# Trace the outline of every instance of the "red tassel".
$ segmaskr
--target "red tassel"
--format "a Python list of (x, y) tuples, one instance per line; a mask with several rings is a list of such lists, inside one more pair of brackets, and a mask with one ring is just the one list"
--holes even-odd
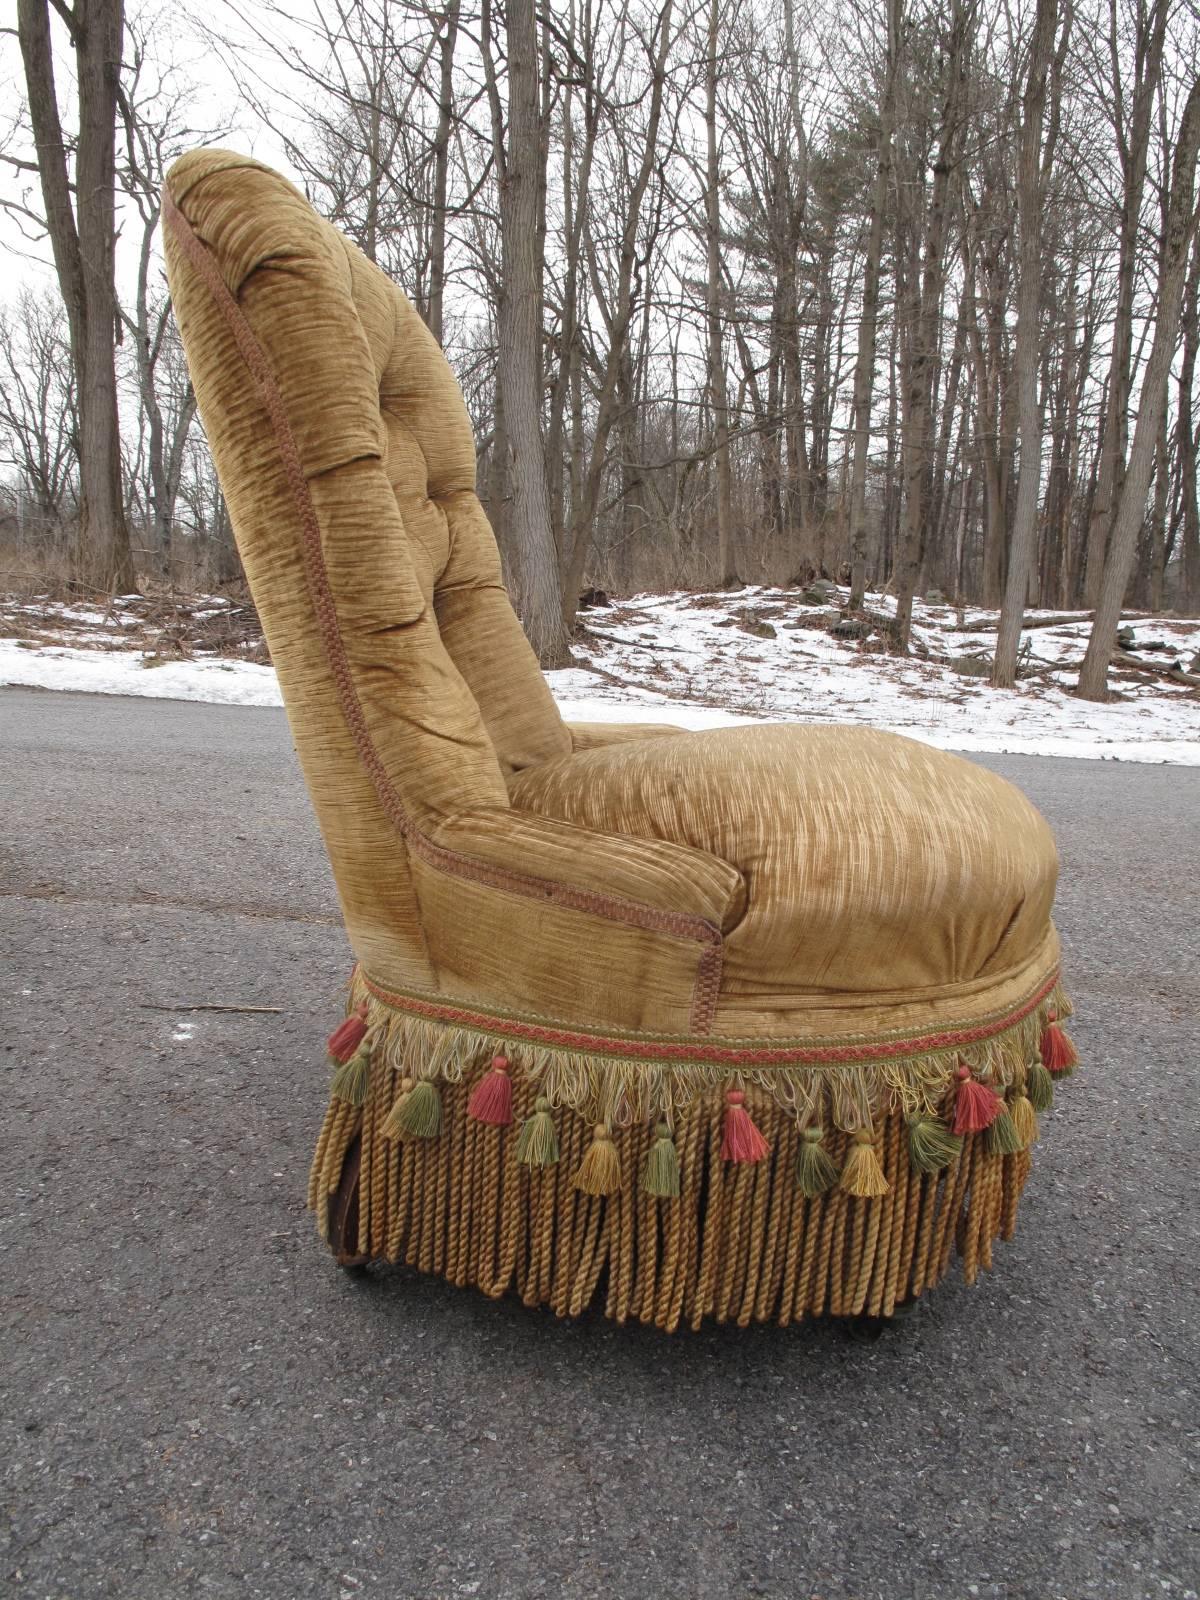
[(474, 1119), (492, 1126), (503, 1126), (512, 1124), (514, 1120), (512, 1105), (513, 1095), (509, 1060), (498, 1053), (492, 1060), (490, 1071), (481, 1078), (472, 1091), (468, 1103), (468, 1115)]
[(1067, 1074), (1078, 1064), (1078, 1056), (1075, 1046), (1063, 1028), (1056, 1021), (1051, 1021), (1043, 1032), (1040, 1049), (1043, 1064), (1053, 1074)]
[(722, 1148), (722, 1159), (740, 1163), (754, 1163), (763, 1159), (770, 1151), (770, 1145), (755, 1125), (750, 1114), (744, 1107), (745, 1095), (742, 1091), (732, 1090), (726, 1093), (727, 1109), (724, 1121)]
[(983, 1131), (999, 1116), (1003, 1108), (1003, 1102), (993, 1089), (975, 1080), (965, 1064), (956, 1069), (959, 1082), (955, 1100), (953, 1132), (958, 1135)]
[(367, 1003), (364, 999), (353, 1014), (344, 1019), (329, 1037), (327, 1047), (330, 1058), (339, 1065), (344, 1064), (355, 1054), (367, 1031)]

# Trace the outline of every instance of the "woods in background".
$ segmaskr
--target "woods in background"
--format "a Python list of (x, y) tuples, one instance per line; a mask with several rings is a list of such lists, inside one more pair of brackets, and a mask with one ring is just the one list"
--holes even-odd
[[(915, 593), (1002, 607), (994, 681), (1013, 683), (1024, 606), (1097, 610), (1080, 692), (1101, 696), (1121, 605), (1200, 610), (1200, 528), (1195, 455), (1200, 286), (1195, 169), (1200, 130), (1200, 20), (1193, 0), (813, 0), (584, 0), (426, 5), (413, 0), (292, 0), (211, 14), (202, 44), (207, 98), (227, 86), (232, 130), (269, 128), (316, 205), (401, 283), (444, 346), (466, 391), (479, 442), (479, 481), (521, 617), (545, 664), (563, 662), (579, 593), (826, 578), (896, 594), (895, 648), (905, 650)], [(234, 570), (228, 526), (201, 438), (152, 243), (163, 166), (195, 142), (188, 75), (172, 65), (163, 18), (123, 15), (119, 0), (18, 0), (26, 108), (3, 148), (24, 229), (49, 234), (62, 296), (23, 292), (4, 309), (0, 404), (10, 544), (71, 540), (76, 574), (103, 587), (190, 564), (216, 582)], [(118, 195), (128, 272), (119, 309), (113, 296), (106, 183)], [(58, 96), (52, 67), (73, 64), (80, 93)], [(111, 39), (123, 39), (124, 72), (104, 74)]]

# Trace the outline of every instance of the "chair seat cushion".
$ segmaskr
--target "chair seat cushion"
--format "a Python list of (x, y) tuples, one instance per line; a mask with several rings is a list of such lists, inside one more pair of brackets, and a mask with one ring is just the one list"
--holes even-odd
[(1013, 785), (971, 762), (899, 736), (857, 727), (766, 724), (676, 735), (579, 751), (516, 774), (508, 786), (512, 805), (597, 830), (667, 840), (709, 852), (738, 867), (748, 886), (746, 913), (726, 937), (722, 997), (739, 1011), (760, 1001), (770, 1009), (806, 997), (945, 998), (948, 990), (975, 992), (1029, 965), (1046, 946), (1057, 871), (1055, 846), (1044, 819)]

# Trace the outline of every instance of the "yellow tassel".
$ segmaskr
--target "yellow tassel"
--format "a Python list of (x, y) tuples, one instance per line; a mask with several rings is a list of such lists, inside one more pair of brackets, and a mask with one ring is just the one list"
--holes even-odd
[(876, 1197), (887, 1193), (890, 1189), (875, 1152), (872, 1131), (860, 1128), (854, 1135), (854, 1142), (839, 1181), (839, 1188), (856, 1197)]
[(597, 1123), (594, 1128), (593, 1140), (585, 1154), (573, 1180), (574, 1187), (589, 1195), (602, 1196), (616, 1193), (621, 1187), (620, 1159), (612, 1139), (611, 1128), (605, 1123)]
[(1013, 1097), (1009, 1108), (1012, 1122), (1022, 1149), (1027, 1149), (1038, 1140), (1039, 1132), (1037, 1116), (1032, 1102), (1026, 1094), (1019, 1093)]

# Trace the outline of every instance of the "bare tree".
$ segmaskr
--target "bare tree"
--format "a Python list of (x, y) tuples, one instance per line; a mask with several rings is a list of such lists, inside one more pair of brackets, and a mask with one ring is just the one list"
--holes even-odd
[(491, 10), (485, 0), (483, 35), (489, 62), (489, 86), (494, 132), (494, 156), (500, 188), (500, 226), (503, 272), (497, 316), (499, 344), (499, 383), (509, 450), (510, 528), (518, 566), (519, 605), (527, 634), (544, 667), (565, 664), (569, 655), (548, 489), (542, 407), (543, 381), (542, 357), (546, 131), (540, 92), (538, 28), (534, 0), (507, 0), (506, 21), (508, 76), (507, 128), (504, 122), (491, 54)]
[[(957, 168), (968, 112), (966, 91), (975, 26), (974, 0), (953, 0), (949, 14), (935, 23), (935, 34), (928, 44), (936, 63), (932, 91), (939, 101), (933, 125), (932, 180), (923, 210), (911, 201), (896, 208), (903, 224), (896, 251), (898, 313), (902, 342), (904, 517), (896, 570), (897, 607), (892, 632), (894, 648), (907, 651), (911, 626), (912, 605), (922, 561), (932, 448), (933, 382), (939, 351), (939, 325), (946, 270), (946, 244), (951, 178)], [(925, 197), (924, 176), (909, 168), (904, 188), (915, 197)]]
[(76, 567), (80, 577), (105, 592), (132, 590), (135, 579), (121, 483), (121, 456), (114, 341), (117, 318), (115, 283), (115, 136), (123, 37), (123, 0), (78, 0), (74, 7), (56, 3), (55, 10), (65, 25), (74, 61), (78, 110), (78, 138), (67, 142), (56, 87), (49, 0), (18, 0), (18, 31), (24, 67), (28, 110), (48, 232), (69, 326), (72, 358), (78, 389), (81, 499)]
[[(680, 6), (677, 0), (566, 0), (557, 8), (448, 0), (271, 0), (240, 14), (228, 0), (223, 31), (247, 101), (272, 125), (310, 197), (409, 292), (459, 371), (477, 429), (479, 478), (518, 607), (545, 661), (562, 661), (580, 590), (701, 584), (732, 575), (782, 583), (818, 572), (849, 581), (854, 605), (877, 583), (896, 595), (896, 646), (905, 649), (915, 594), (937, 590), (1001, 609), (995, 679), (1012, 681), (1025, 603), (1065, 607), (1096, 591), (1121, 509), (1133, 413), (1145, 413), (1169, 239), (1165, 216), (1184, 83), (1200, 55), (1192, 0), (1010, 0), (871, 0), (837, 16), (814, 0)], [(186, 118), (159, 89), (145, 41), (160, 34), (136, 12), (128, 24), (116, 172), (127, 296), (117, 353), (128, 427), (126, 497), (158, 555), (225, 550), (222, 519), (204, 483), (151, 242), (160, 169), (186, 136)], [(1138, 520), (1131, 595), (1152, 606), (1200, 593), (1200, 506), (1194, 457), (1200, 255), (1192, 252), (1150, 453), (1151, 488)], [(20, 129), (0, 122), (0, 160), (27, 190), (0, 201), (36, 235), (49, 208), (29, 192), (41, 169)], [(75, 132), (63, 136), (66, 204), (77, 210)]]
[(717, 477), (717, 559), (718, 581), (723, 583), (735, 577), (732, 566), (731, 544), (732, 520), (732, 476), (729, 433), (730, 428), (722, 318), (721, 223), (721, 179), (717, 125), (717, 96), (720, 73), (719, 39), (720, 0), (709, 0), (706, 48), (705, 99), (706, 160), (705, 177), (706, 289), (706, 320), (708, 363), (708, 396), (714, 424), (714, 449)]
[(1108, 547), (1099, 599), (1077, 689), (1079, 697), (1096, 701), (1107, 698), (1107, 675), (1119, 620), (1145, 514), (1179, 326), (1189, 255), (1197, 219), (1195, 180), (1200, 134), (1200, 75), (1191, 82), (1176, 138), (1171, 171), (1161, 278), (1158, 285), (1154, 338), (1144, 374), (1135, 432), (1116, 517)]
[(882, 252), (886, 215), (892, 191), (894, 104), (900, 35), (903, 18), (903, 0), (886, 0), (884, 61), (880, 79), (878, 121), (876, 136), (876, 168), (871, 195), (871, 206), (863, 270), (863, 284), (853, 391), (853, 453), (850, 490), (848, 538), (851, 567), (850, 609), (862, 607), (867, 577), (867, 537), (866, 490), (872, 404), (874, 387)]
[[(1037, 0), (1022, 94), (1017, 170), (1017, 212), (1020, 243), (1016, 332), (1013, 375), (1018, 395), (1020, 466), (1008, 557), (1007, 579), (1000, 616), (992, 679), (996, 687), (1011, 687), (1016, 681), (1018, 652), (1028, 591), (1035, 564), (1042, 463), (1042, 423), (1038, 390), (1043, 271), (1042, 201), (1056, 142), (1057, 117), (1052, 117), (1050, 135), (1044, 139), (1047, 88), (1052, 66), (1059, 80), (1072, 24), (1071, 6), (1058, 0)], [(1055, 33), (1061, 17), (1062, 31), (1056, 48)]]
[(1194, 426), (1194, 392), (1197, 354), (1200, 350), (1200, 236), (1193, 240), (1191, 263), (1185, 287), (1182, 311), (1183, 346), (1176, 407), (1177, 520), (1180, 527), (1181, 559), (1181, 604), (1188, 609), (1200, 606), (1200, 503), (1197, 492), (1197, 443)]
[(1133, 321), (1141, 219), (1155, 98), (1160, 86), (1163, 55), (1174, 0), (1133, 0), (1132, 13), (1133, 36), (1127, 49), (1121, 35), (1123, 14), (1115, 4), (1110, 5), (1104, 31), (1099, 36), (1098, 50), (1105, 53), (1094, 69), (1112, 127), (1121, 174), (1118, 220), (1118, 273), (1103, 433), (1086, 543), (1085, 604), (1095, 606), (1098, 600), (1108, 543), (1122, 490), (1127, 434), (1129, 397), (1133, 380)]
[(207, 142), (213, 130), (196, 130), (189, 120), (192, 92), (172, 67), (153, 63), (148, 39), (154, 25), (135, 19), (126, 29), (126, 53), (120, 108), (122, 136), (117, 169), (120, 190), (133, 206), (141, 227), (137, 243), (137, 267), (132, 307), (119, 307), (120, 318), (131, 339), (140, 413), (138, 475), (146, 481), (149, 551), (164, 574), (169, 569), (172, 532), (186, 442), (197, 411), (155, 248), (163, 181), (171, 160), (195, 143)]
[(43, 535), (56, 538), (68, 518), (75, 513), (78, 487), (78, 418), (65, 311), (60, 297), (52, 291), (37, 292), (26, 285), (11, 306), (0, 309), (0, 463), (17, 471), (21, 504), (26, 517), (31, 510)]

